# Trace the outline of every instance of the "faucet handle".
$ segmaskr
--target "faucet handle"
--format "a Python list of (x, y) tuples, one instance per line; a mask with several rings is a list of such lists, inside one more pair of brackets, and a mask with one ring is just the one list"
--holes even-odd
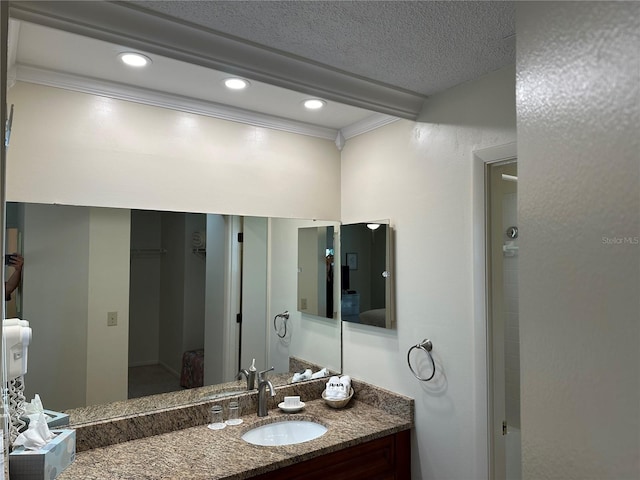
[(264, 380), (265, 378), (265, 374), (270, 371), (272, 371), (276, 368), (273, 366), (268, 369), (265, 370), (258, 373), (258, 381), (260, 382)]

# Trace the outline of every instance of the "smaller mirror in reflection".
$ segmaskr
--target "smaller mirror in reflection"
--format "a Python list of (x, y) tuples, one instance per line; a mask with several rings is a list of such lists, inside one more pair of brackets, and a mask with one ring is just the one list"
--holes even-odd
[(334, 318), (334, 226), (322, 226), (318, 227), (298, 228), (298, 311), (306, 314), (329, 318)]
[(392, 304), (392, 288), (390, 271), (391, 267), (390, 229), (389, 225), (382, 223), (357, 223), (359, 224), (342, 225), (340, 229), (341, 275), (341, 320), (386, 328), (394, 328), (394, 324)]

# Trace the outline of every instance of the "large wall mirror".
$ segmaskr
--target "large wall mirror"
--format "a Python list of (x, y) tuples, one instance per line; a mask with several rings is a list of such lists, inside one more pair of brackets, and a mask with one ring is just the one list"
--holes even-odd
[(340, 247), (341, 315), (344, 321), (386, 328), (395, 328), (393, 280), (393, 231), (388, 222), (378, 221), (343, 225), (340, 228)]
[[(312, 220), (229, 216), (224, 215), (10, 202), (7, 207), (8, 250), (22, 252), (25, 259), (21, 288), (13, 294), (11, 302), (14, 314), (30, 322), (33, 332), (25, 381), (27, 401), (38, 392), (46, 408), (59, 411), (100, 404), (177, 391), (190, 391), (189, 401), (199, 401), (211, 391), (206, 386), (237, 382), (234, 391), (242, 390), (243, 380), (235, 379), (240, 368), (247, 368), (255, 357), (258, 370), (276, 367), (270, 377), (276, 385), (290, 382), (293, 372), (288, 369), (292, 358), (341, 372), (339, 325), (335, 321), (317, 325), (302, 321), (296, 310), (297, 233), (300, 227), (313, 224)], [(281, 338), (273, 328), (269, 302), (276, 311), (291, 310), (286, 338)], [(153, 401), (154, 408), (162, 408), (162, 394)], [(237, 232), (243, 232), (243, 243), (239, 245)], [(242, 325), (235, 320), (241, 311)]]
[[(118, 416), (112, 405), (124, 400), (127, 413), (144, 413), (132, 404), (154, 409), (177, 405), (175, 393), (158, 394), (143, 404), (135, 396), (158, 392), (147, 386), (132, 394), (128, 384), (133, 369), (159, 364), (175, 377), (182, 374), (185, 353), (198, 363), (203, 349), (203, 388), (191, 380), (177, 387), (187, 402), (202, 401), (201, 389), (234, 383), (233, 390), (242, 385), (235, 375), (255, 358), (257, 369), (276, 367), (270, 377), (276, 384), (291, 380), (290, 359), (341, 372), (341, 325), (311, 316), (303, 322), (297, 307), (297, 229), (319, 225), (305, 218), (339, 218), (339, 154), (333, 141), (194, 113), (189, 101), (181, 111), (180, 101), (167, 108), (123, 100), (122, 96), (51, 87), (18, 79), (8, 91), (8, 101), (16, 107), (7, 167), (7, 200), (25, 202), (11, 207), (14, 244), (5, 253), (18, 250), (25, 258), (22, 287), (14, 293), (15, 313), (31, 323), (33, 334), (25, 380), (27, 398), (39, 393), (46, 409), (63, 410), (92, 407), (92, 421)], [(275, 314), (290, 311), (285, 337), (273, 327)], [(286, 193), (274, 193), (273, 186), (286, 175), (290, 186)], [(55, 58), (46, 69), (59, 71)], [(235, 234), (243, 232), (243, 243), (238, 245)], [(242, 310), (242, 322), (237, 323), (238, 307)], [(18, 33), (27, 34), (26, 21)], [(324, 222), (337, 229), (338, 222)]]

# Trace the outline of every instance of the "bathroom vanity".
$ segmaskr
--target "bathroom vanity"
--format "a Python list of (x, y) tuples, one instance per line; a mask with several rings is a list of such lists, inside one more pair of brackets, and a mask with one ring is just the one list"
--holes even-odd
[(296, 479), (313, 480), (340, 479), (361, 480), (380, 479), (398, 480), (411, 478), (410, 445), (410, 430), (404, 430), (397, 433), (373, 440), (324, 455), (267, 473), (252, 477), (257, 480), (291, 480)]
[[(361, 382), (354, 381), (355, 398), (344, 409), (331, 409), (320, 397), (326, 378), (313, 381), (276, 388), (277, 395), (270, 400), (268, 417), (256, 416), (256, 394), (252, 393), (181, 407), (165, 409), (168, 419), (185, 413), (179, 410), (193, 409), (189, 416), (197, 425), (110, 445), (90, 449), (93, 435), (99, 444), (105, 444), (104, 434), (111, 428), (108, 422), (79, 426), (77, 431), (82, 439), (75, 462), (59, 476), (59, 480), (117, 479), (248, 479), (310, 479), (331, 478), (354, 479), (410, 479), (410, 431), (413, 425), (413, 400)], [(248, 443), (241, 438), (246, 431), (266, 423), (289, 420), (311, 420), (327, 427), (327, 432), (319, 438), (298, 444), (275, 446), (257, 446)], [(226, 412), (229, 399), (237, 399), (241, 404), (242, 424), (214, 431), (207, 428), (206, 413), (212, 403), (222, 404)], [(283, 413), (276, 406), (285, 395), (300, 395), (306, 406), (301, 412), (292, 414)], [(140, 429), (149, 414), (120, 418), (115, 430)], [(131, 437), (136, 438), (140, 433), (131, 433)]]

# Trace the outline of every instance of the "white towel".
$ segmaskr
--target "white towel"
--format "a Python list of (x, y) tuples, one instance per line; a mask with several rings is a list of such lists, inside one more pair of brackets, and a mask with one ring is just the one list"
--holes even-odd
[(349, 376), (344, 376), (340, 378), (336, 376), (332, 376), (329, 380), (326, 385), (325, 398), (332, 400), (338, 400), (345, 399), (349, 396), (350, 390), (350, 386), (351, 380)]
[(351, 388), (351, 380), (350, 376), (346, 375), (340, 378), (340, 382), (343, 386), (346, 396), (349, 396)]
[(306, 369), (304, 372), (300, 373), (294, 373), (293, 378), (292, 376), (291, 382), (294, 383), (302, 381), (311, 379), (312, 377), (312, 373), (311, 369)]
[(311, 378), (314, 379), (325, 377), (328, 373), (328, 372), (327, 368), (324, 368), (311, 375)]
[(325, 398), (332, 400), (336, 400), (345, 397), (341, 397), (342, 393), (341, 392), (341, 385), (339, 377), (335, 376), (331, 376), (329, 380), (326, 385), (325, 394)]

